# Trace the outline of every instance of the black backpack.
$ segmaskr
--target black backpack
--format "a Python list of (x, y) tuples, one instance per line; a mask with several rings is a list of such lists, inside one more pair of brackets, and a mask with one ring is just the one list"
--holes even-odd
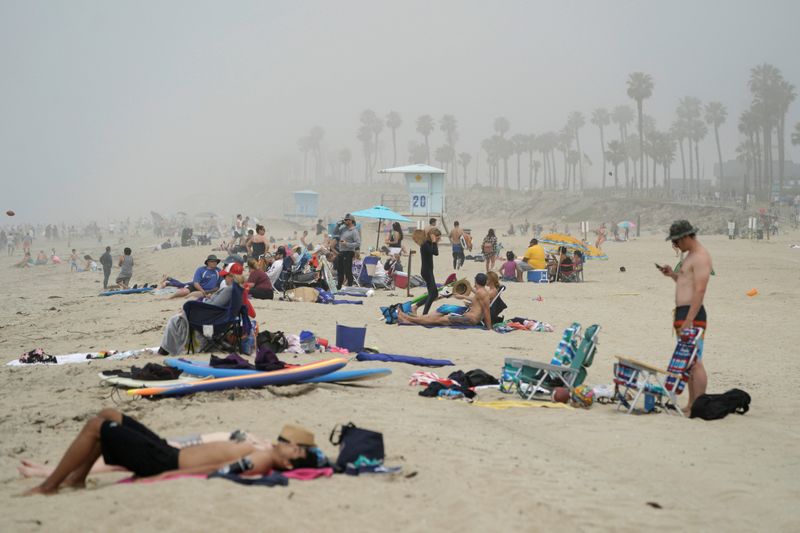
[(281, 331), (271, 332), (266, 330), (259, 333), (256, 340), (257, 346), (260, 347), (264, 346), (268, 347), (276, 354), (282, 352), (288, 348), (288, 342), (283, 332)]
[(748, 411), (751, 398), (749, 394), (739, 389), (732, 389), (722, 394), (704, 394), (699, 396), (692, 405), (690, 418), (700, 418), (706, 420), (710, 420), (721, 419), (731, 413), (745, 414)]

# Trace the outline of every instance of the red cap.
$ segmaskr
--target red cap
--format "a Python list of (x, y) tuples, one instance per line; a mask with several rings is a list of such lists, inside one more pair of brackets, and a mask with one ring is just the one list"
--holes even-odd
[(230, 273), (235, 275), (239, 275), (243, 274), (243, 267), (241, 264), (237, 263), (233, 263), (228, 269)]

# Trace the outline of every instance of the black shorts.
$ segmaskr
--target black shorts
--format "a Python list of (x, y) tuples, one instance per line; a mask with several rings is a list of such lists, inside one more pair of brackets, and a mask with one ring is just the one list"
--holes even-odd
[(100, 440), (104, 461), (109, 465), (121, 466), (133, 472), (136, 476), (143, 477), (157, 475), (164, 472), (178, 469), (179, 465), (178, 459), (179, 449), (172, 447), (168, 443), (131, 418), (123, 415), (122, 425), (108, 420), (102, 423), (100, 431)]
[[(690, 306), (686, 305), (675, 307), (673, 328), (680, 328), (687, 317)], [(705, 307), (701, 306), (696, 315), (693, 322), (695, 327), (707, 328), (707, 315)]]

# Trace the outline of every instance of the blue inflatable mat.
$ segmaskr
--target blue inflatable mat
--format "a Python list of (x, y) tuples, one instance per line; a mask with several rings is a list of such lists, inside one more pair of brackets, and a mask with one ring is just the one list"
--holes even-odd
[(433, 359), (413, 356), (390, 354), (377, 353), (359, 352), (356, 358), (359, 361), (378, 361), (404, 363), (420, 366), (438, 367), (443, 366), (455, 366), (452, 361), (444, 359)]
[(105, 291), (99, 294), (101, 296), (106, 296), (128, 294), (132, 294), (148, 292), (155, 290), (149, 287), (145, 287), (143, 288), (129, 289), (110, 291)]

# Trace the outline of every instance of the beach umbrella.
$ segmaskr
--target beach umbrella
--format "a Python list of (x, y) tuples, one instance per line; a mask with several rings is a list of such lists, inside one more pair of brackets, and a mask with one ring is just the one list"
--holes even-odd
[(593, 245), (587, 245), (587, 251), (585, 255), (587, 260), (592, 260), (596, 259), (603, 260), (607, 260), (608, 256), (600, 249)]
[(616, 225), (620, 228), (627, 229), (631, 229), (636, 227), (636, 223), (635, 223), (631, 221), (622, 221)]
[(543, 243), (558, 246), (563, 246), (572, 249), (577, 249), (585, 252), (587, 249), (585, 244), (577, 238), (570, 235), (559, 233), (548, 233), (541, 236), (538, 240)]
[(380, 237), (382, 221), (386, 220), (389, 221), (410, 222), (410, 219), (395, 212), (387, 207), (381, 205), (377, 205), (370, 208), (350, 213), (355, 217), (369, 218), (379, 220), (378, 227), (378, 236), (376, 240), (376, 247), (377, 249)]

